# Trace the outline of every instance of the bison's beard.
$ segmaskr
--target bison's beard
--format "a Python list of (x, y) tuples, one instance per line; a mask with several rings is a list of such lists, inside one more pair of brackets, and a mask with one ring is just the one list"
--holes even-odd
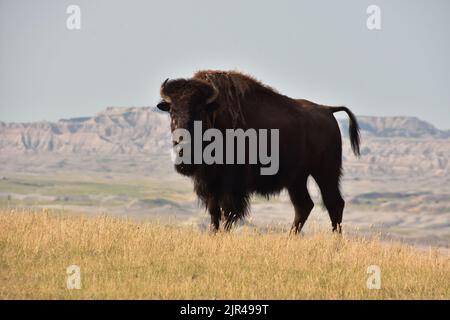
[(188, 164), (176, 164), (175, 166), (175, 170), (180, 174), (186, 176), (193, 176), (195, 173), (196, 169), (196, 165)]

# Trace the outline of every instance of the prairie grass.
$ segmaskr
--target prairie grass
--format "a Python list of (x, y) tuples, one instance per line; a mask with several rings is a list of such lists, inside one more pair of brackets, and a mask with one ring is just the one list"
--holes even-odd
[[(289, 237), (286, 233), (263, 233), (249, 229), (213, 235), (187, 227), (178, 227), (151, 222), (139, 222), (106, 216), (87, 217), (51, 213), (44, 209), (40, 212), (7, 210), (0, 213), (0, 299), (314, 299), (450, 299), (450, 261), (448, 255), (444, 255), (433, 249), (422, 251), (402, 244), (386, 243), (371, 239), (339, 237), (328, 232)], [(81, 270), (81, 290), (68, 290), (66, 268), (70, 265), (78, 265)], [(369, 290), (366, 285), (369, 275), (366, 270), (371, 264), (381, 267), (381, 290)]]

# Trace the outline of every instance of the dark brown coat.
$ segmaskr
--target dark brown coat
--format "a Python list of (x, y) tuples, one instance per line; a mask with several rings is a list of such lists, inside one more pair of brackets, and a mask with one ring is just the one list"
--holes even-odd
[(238, 72), (208, 71), (199, 71), (190, 79), (178, 79), (165, 82), (160, 89), (163, 100), (158, 106), (161, 110), (170, 112), (172, 120), (172, 130), (182, 127), (192, 131), (193, 120), (202, 120), (206, 128), (216, 128), (224, 132), (228, 128), (279, 129), (279, 172), (272, 176), (260, 175), (260, 165), (205, 165), (176, 166), (177, 171), (193, 178), (195, 192), (210, 212), (212, 229), (217, 230), (223, 216), (226, 222), (225, 226), (228, 230), (233, 223), (247, 214), (249, 207), (249, 196), (254, 193), (268, 197), (277, 194), (283, 189), (287, 189), (295, 209), (293, 230), (299, 233), (314, 206), (307, 189), (307, 179), (311, 175), (319, 185), (324, 203), (329, 213), (333, 231), (340, 232), (344, 203), (339, 187), (342, 159), (342, 147), (341, 136), (334, 112), (345, 111), (350, 119), (349, 131), (351, 144), (355, 154), (359, 156), (359, 128), (355, 117), (347, 107), (332, 107), (320, 105), (306, 100), (293, 99), (279, 93), (251, 77)]

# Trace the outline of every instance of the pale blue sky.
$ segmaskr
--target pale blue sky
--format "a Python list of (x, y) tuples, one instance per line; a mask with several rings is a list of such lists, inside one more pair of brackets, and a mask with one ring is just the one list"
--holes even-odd
[[(251, 74), (289, 96), (310, 99), (319, 103), (334, 105), (346, 105), (360, 115), (406, 115), (417, 116), (444, 129), (450, 128), (450, 35), (450, 1), (424, 0), (280, 1), (263, 1), (171, 0), (167, 1), (59, 0), (0, 0), (0, 121), (56, 120), (63, 118), (93, 115), (109, 106), (152, 106), (157, 102), (160, 83), (166, 78), (187, 77), (200, 68), (238, 69)], [(381, 7), (382, 31), (369, 31), (366, 27), (366, 9), (371, 3)], [(74, 3), (81, 7), (81, 30), (69, 31), (66, 27), (66, 7)]]

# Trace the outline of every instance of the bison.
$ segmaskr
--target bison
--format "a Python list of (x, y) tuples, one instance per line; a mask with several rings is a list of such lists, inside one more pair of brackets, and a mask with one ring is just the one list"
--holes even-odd
[[(345, 204), (340, 191), (340, 179), (342, 171), (342, 144), (340, 130), (333, 114), (342, 110), (349, 116), (349, 135), (352, 149), (355, 155), (359, 156), (360, 135), (358, 123), (353, 113), (344, 106), (334, 107), (317, 104), (307, 100), (291, 98), (280, 93), (250, 76), (236, 71), (217, 71), (208, 70), (195, 73), (192, 78), (167, 80), (161, 85), (160, 92), (162, 100), (157, 106), (160, 110), (170, 113), (172, 131), (182, 128), (192, 133), (194, 129), (194, 121), (201, 121), (203, 125), (202, 131), (213, 127), (223, 133), (228, 129), (278, 129), (279, 168), (275, 175), (260, 175), (261, 164), (187, 163), (175, 164), (176, 172), (192, 178), (195, 192), (210, 214), (212, 231), (218, 231), (221, 220), (225, 220), (224, 229), (229, 230), (236, 221), (245, 217), (249, 211), (249, 199), (252, 194), (258, 194), (269, 198), (286, 188), (295, 210), (295, 217), (290, 231), (296, 233), (301, 231), (314, 205), (307, 188), (307, 179), (311, 175), (319, 186), (324, 204), (329, 214), (333, 232), (341, 233), (341, 223)], [(181, 141), (174, 140), (172, 145), (177, 146)], [(201, 148), (206, 147), (203, 140)]]

